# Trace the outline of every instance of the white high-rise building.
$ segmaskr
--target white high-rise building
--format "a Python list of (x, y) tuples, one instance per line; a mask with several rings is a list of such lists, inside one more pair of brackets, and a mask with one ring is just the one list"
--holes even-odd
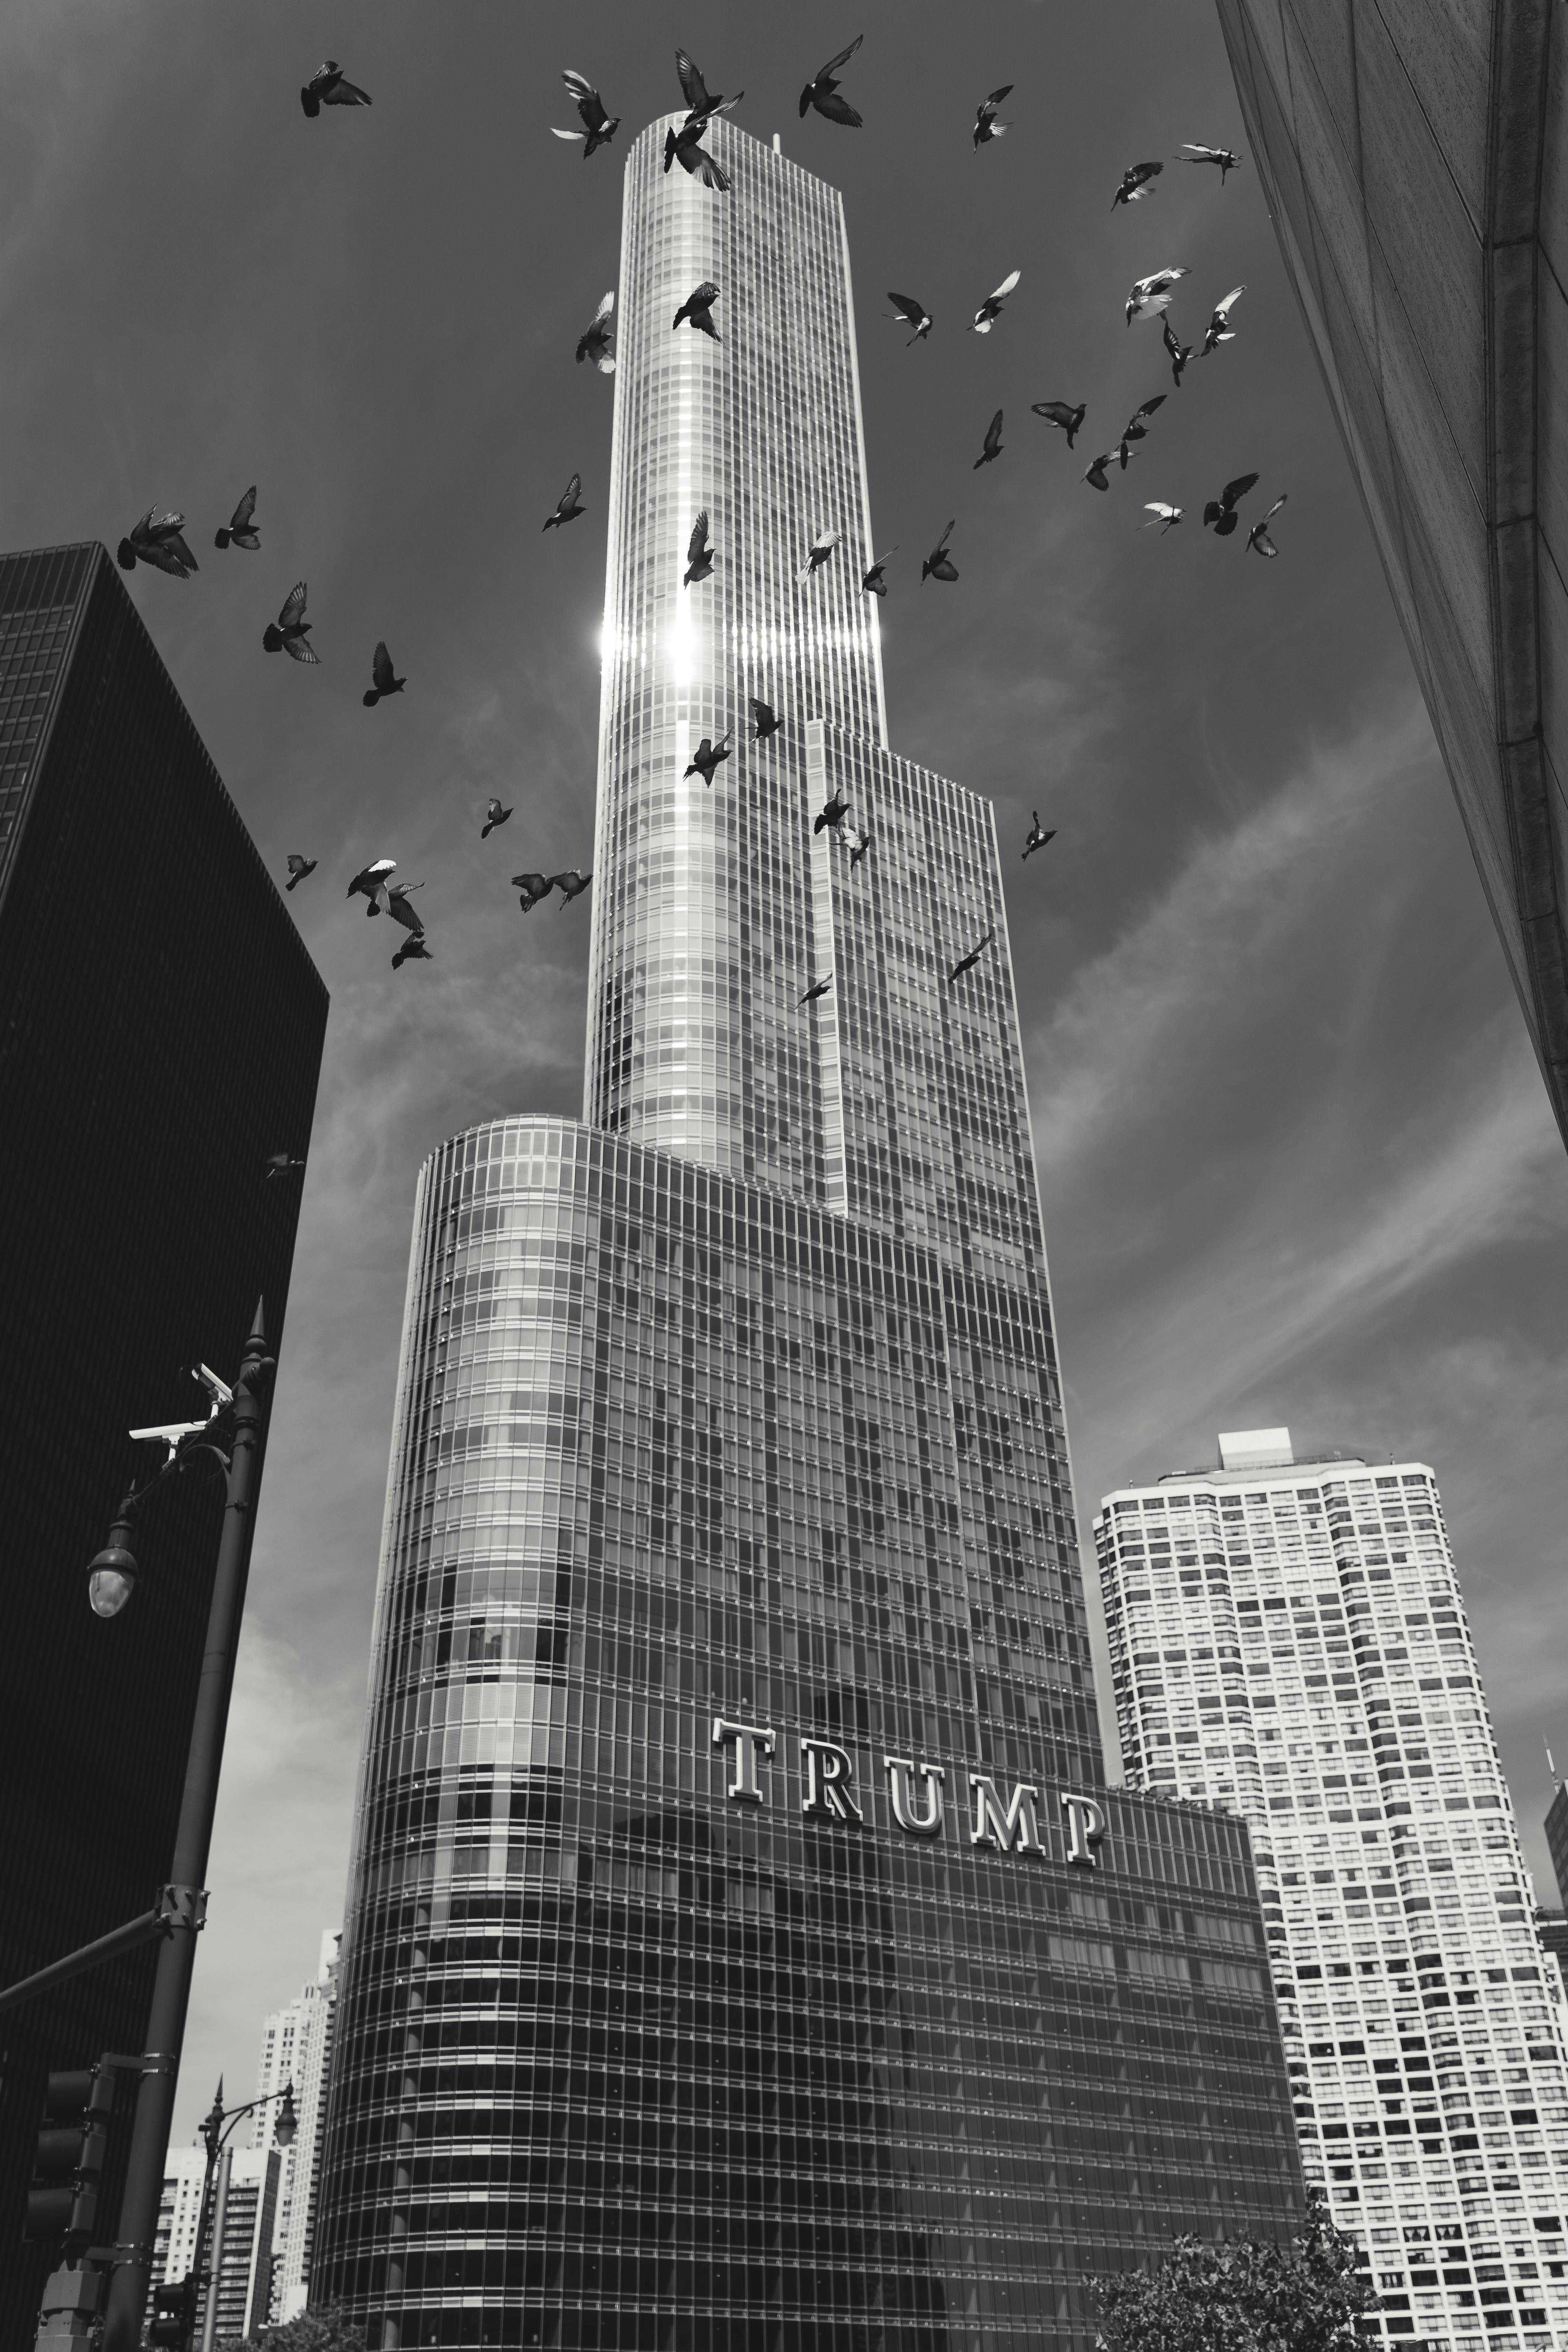
[(1433, 1472), (1416, 1462), (1373, 1467), (1350, 1457), (1296, 1461), (1286, 1429), (1222, 1434), (1219, 1469), (1184, 1472), (1107, 1495), (1094, 1526), (1128, 1783), (1244, 1813), (1252, 1833), (1305, 2172), (1327, 2189), (1334, 2219), (1364, 2241), (1384, 2312), (1363, 2331), (1442, 2352), (1500, 2344), (1568, 2347), (1568, 2102), (1562, 1988), (1532, 1927), (1532, 1894), (1485, 1706)]
[[(283, 2322), (305, 2311), (309, 2295), (309, 2270), (328, 2077), (336, 2009), (340, 1929), (323, 1932), (317, 1979), (264, 2021), (255, 2096), (270, 2100), (291, 2084), (298, 2126), (293, 2145), (283, 2154), (273, 2241), (271, 2319)], [(257, 2109), (252, 2136), (257, 2147), (271, 2145), (276, 2103)]]
[[(206, 2222), (209, 2248), (221, 2207), (222, 2228), (217, 2290), (216, 2344), (233, 2344), (267, 2322), (272, 2299), (275, 2233), (283, 2161), (282, 2151), (270, 2147), (226, 2148), (215, 2170), (213, 2198)], [(176, 2283), (198, 2267), (198, 2233), (206, 2167), (205, 2148), (200, 2146), (170, 2150), (166, 2158), (152, 2274), (156, 2282)], [(198, 2332), (205, 2316), (205, 2295), (198, 2305)]]

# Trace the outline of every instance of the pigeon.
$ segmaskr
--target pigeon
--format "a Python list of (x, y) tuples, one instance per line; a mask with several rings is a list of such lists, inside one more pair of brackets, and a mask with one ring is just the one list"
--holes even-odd
[(510, 819), (513, 810), (509, 807), (503, 807), (498, 798), (492, 796), (488, 799), (486, 820), (481, 830), (481, 840), (489, 837), (491, 831)]
[(683, 780), (695, 773), (700, 774), (706, 786), (710, 787), (718, 767), (731, 756), (729, 742), (729, 730), (715, 742), (706, 736), (702, 738), (683, 775)]
[(374, 916), (387, 909), (390, 900), (389, 877), (396, 870), (396, 860), (383, 858), (373, 862), (358, 873), (349, 886), (346, 896), (363, 895), (367, 898), (367, 915)]
[(1163, 269), (1134, 282), (1127, 299), (1126, 320), (1129, 325), (1135, 317), (1157, 314), (1168, 309), (1174, 285), (1190, 272), (1186, 267), (1173, 267)]
[(1066, 432), (1068, 449), (1073, 447), (1077, 431), (1080, 428), (1086, 414), (1086, 405), (1081, 404), (1075, 408), (1063, 402), (1053, 401), (1033, 404), (1031, 411)]
[(132, 572), (138, 560), (178, 578), (184, 579), (200, 568), (183, 536), (184, 514), (172, 511), (160, 515), (151, 509), (119, 543), (116, 558), (121, 569)]
[(270, 653), (283, 649), (297, 662), (317, 666), (320, 657), (307, 641), (311, 625), (304, 618), (307, 602), (307, 585), (302, 580), (293, 587), (279, 612), (278, 624), (266, 626), (263, 635), (264, 649)]
[(1055, 829), (1042, 829), (1038, 812), (1032, 812), (1032, 826), (1021, 856), (1025, 860), (1036, 851), (1044, 847), (1055, 835)]
[(1275, 516), (1287, 502), (1288, 494), (1281, 494), (1261, 520), (1250, 530), (1247, 544), (1247, 550), (1268, 558), (1277, 557), (1279, 551), (1267, 527)]
[(539, 873), (527, 872), (511, 877), (512, 886), (520, 889), (521, 910), (526, 913), (550, 895), (554, 887), (554, 879)]
[(860, 48), (864, 37), (863, 33), (822, 67), (802, 91), (799, 103), (799, 115), (803, 118), (813, 108), (826, 119), (847, 127), (862, 128), (862, 117), (837, 93), (839, 86), (835, 77), (837, 70)]
[(892, 552), (897, 551), (896, 548), (889, 551), (885, 555), (876, 558), (862, 577), (862, 593), (873, 593), (880, 597), (885, 597), (888, 592), (884, 568)]
[(610, 350), (614, 331), (608, 323), (615, 306), (615, 294), (612, 289), (605, 294), (588, 328), (577, 341), (575, 356), (578, 363), (590, 359), (600, 373), (609, 376), (616, 372), (616, 362)]
[(306, 1163), (302, 1158), (294, 1157), (285, 1151), (271, 1154), (267, 1161), (264, 1181), (270, 1181), (278, 1175), (304, 1170)]
[(721, 193), (727, 192), (731, 184), (728, 174), (717, 160), (700, 143), (708, 123), (704, 117), (666, 132), (663, 170), (668, 173), (673, 162), (679, 161), (688, 174), (700, 177), (702, 184)]
[(423, 940), (424, 926), (416, 911), (409, 903), (408, 893), (423, 885), (387, 884), (385, 895), (385, 909), (394, 920), (410, 934), (410, 940), (405, 944), (402, 953), (412, 952), (412, 941)]
[(396, 676), (384, 641), (378, 641), (373, 657), (373, 688), (365, 691), (362, 698), (365, 707), (373, 708), (385, 696), (403, 691), (406, 679)]
[(620, 118), (609, 118), (599, 94), (582, 75), (571, 69), (564, 69), (562, 78), (568, 91), (575, 102), (584, 129), (577, 131), (554, 130), (554, 136), (566, 141), (584, 140), (584, 161), (587, 160), (598, 147), (610, 142), (619, 125)]
[(976, 312), (973, 322), (972, 331), (983, 334), (988, 334), (1000, 314), (1005, 299), (1019, 281), (1021, 270), (1015, 268), (985, 299)]
[(958, 979), (976, 964), (986, 949), (995, 939), (995, 928), (993, 924), (983, 939), (952, 968), (948, 976), (950, 985), (955, 983)]
[(1201, 355), (1205, 357), (1219, 344), (1235, 339), (1229, 321), (1230, 310), (1246, 290), (1245, 285), (1239, 285), (1216, 304), (1205, 332)]
[(922, 304), (917, 299), (889, 290), (888, 298), (895, 306), (894, 312), (886, 315), (900, 316), (915, 330), (907, 347), (928, 336), (933, 321)]
[(392, 968), (398, 971), (405, 961), (412, 960), (426, 961), (434, 959), (422, 929), (411, 933), (391, 958)]
[(1003, 135), (1010, 126), (995, 121), (997, 110), (1014, 86), (1009, 84), (999, 87), (979, 103), (973, 135), (973, 149), (976, 152), (984, 145)]
[(308, 119), (317, 118), (322, 104), (332, 106), (369, 106), (373, 103), (367, 93), (347, 80), (335, 61), (329, 58), (319, 67), (300, 91), (301, 105)]
[(933, 576), (944, 582), (957, 581), (959, 575), (948, 551), (947, 542), (955, 525), (955, 518), (947, 525), (935, 546), (922, 563), (921, 581)]
[(993, 461), (1001, 454), (1003, 446), (1000, 437), (1004, 411), (997, 409), (986, 431), (982, 454), (974, 462), (972, 470), (978, 470), (984, 466)]
[(562, 893), (563, 905), (566, 904), (589, 887), (592, 878), (592, 873), (584, 875), (578, 869), (572, 869), (549, 878)]
[(1115, 453), (1109, 452), (1094, 457), (1082, 478), (1097, 490), (1106, 491), (1110, 488), (1105, 468), (1111, 463)]
[(826, 828), (837, 833), (848, 810), (849, 803), (836, 784), (832, 796), (816, 816), (813, 826), (814, 837)]
[(754, 723), (753, 741), (768, 740), (782, 729), (783, 721), (767, 702), (753, 697), (749, 699)]
[(797, 1010), (821, 998), (832, 984), (833, 975), (830, 973), (821, 981), (812, 984), (798, 1001)]
[(700, 70), (686, 52), (679, 48), (675, 52), (678, 75), (689, 110), (688, 124), (700, 123), (703, 125), (715, 115), (731, 111), (745, 94), (741, 90), (731, 97), (715, 96), (708, 91)]
[(1180, 389), (1183, 373), (1193, 354), (1193, 346), (1182, 344), (1173, 331), (1167, 314), (1162, 320), (1163, 336), (1165, 349), (1172, 362), (1173, 383)]
[(683, 584), (688, 587), (712, 575), (715, 561), (714, 551), (709, 541), (709, 513), (705, 509), (700, 510), (694, 522), (689, 543), (687, 569), (683, 577)]
[(226, 548), (232, 543), (250, 551), (258, 551), (260, 543), (258, 534), (254, 527), (253, 519), (257, 498), (257, 488), (253, 485), (246, 492), (237, 506), (227, 526), (220, 528), (216, 534), (215, 544), (220, 550)]
[(1175, 160), (1182, 160), (1195, 163), (1207, 163), (1219, 166), (1222, 186), (1230, 168), (1238, 168), (1244, 159), (1233, 151), (1184, 142), (1181, 152)]
[(584, 512), (580, 497), (582, 484), (580, 474), (574, 474), (571, 478), (553, 512), (544, 522), (542, 529), (558, 528)]
[(797, 584), (805, 584), (826, 563), (838, 542), (839, 534), (835, 531), (828, 531), (819, 527), (816, 533), (805, 561), (797, 574)]
[(1152, 518), (1152, 521), (1138, 527), (1143, 529), (1154, 528), (1157, 524), (1162, 525), (1161, 535), (1182, 521), (1184, 511), (1182, 507), (1163, 501), (1146, 501), (1144, 509)]
[(315, 870), (319, 861), (307, 858), (297, 853), (289, 853), (287, 859), (289, 878), (284, 887), (290, 894), (298, 883), (306, 878)]
[(710, 281), (702, 281), (688, 298), (678, 311), (672, 323), (672, 331), (685, 322), (717, 342), (722, 340), (718, 334), (711, 317), (711, 303), (720, 297), (721, 289)]
[(1203, 519), (1205, 527), (1213, 526), (1216, 536), (1228, 536), (1236, 530), (1239, 519), (1235, 510), (1237, 501), (1255, 486), (1259, 478), (1254, 471), (1235, 478), (1225, 486), (1218, 500), (1210, 500), (1205, 504)]
[(866, 856), (872, 843), (873, 836), (871, 829), (868, 827), (857, 834), (851, 831), (845, 835), (850, 845), (850, 868), (852, 872)]
[(1142, 200), (1152, 193), (1152, 183), (1163, 171), (1163, 162), (1148, 161), (1131, 165), (1126, 169), (1112, 201), (1112, 208)]
[(1143, 420), (1150, 416), (1163, 404), (1168, 395), (1159, 394), (1142, 404), (1134, 413), (1120, 439), (1118, 452), (1121, 469), (1125, 470), (1131, 451), (1131, 445), (1146, 437), (1148, 428)]

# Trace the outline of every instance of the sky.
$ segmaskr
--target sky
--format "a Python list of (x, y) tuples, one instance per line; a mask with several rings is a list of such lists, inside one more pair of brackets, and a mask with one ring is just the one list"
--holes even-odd
[[(332, 998), (175, 2131), (190, 2134), (218, 2075), (249, 2084), (263, 2016), (312, 1975), (321, 1930), (342, 1917), (415, 1181), (425, 1154), (462, 1126), (505, 1112), (581, 1112), (588, 919), (584, 901), (521, 917), (508, 875), (590, 859), (612, 386), (572, 353), (618, 266), (621, 163), (638, 127), (677, 104), (676, 43), (744, 101), (735, 118), (845, 192), (877, 547), (900, 546), (880, 619), (893, 748), (994, 797), (1006, 839), (1037, 809), (1058, 838), (1006, 880), (1081, 1525), (1112, 1485), (1213, 1460), (1217, 1429), (1288, 1423), (1299, 1441), (1428, 1462), (1439, 1477), (1493, 1713), (1543, 1901), (1556, 1899), (1538, 1825), (1551, 1795), (1542, 1737), (1568, 1750), (1562, 1429), (1568, 1406), (1568, 1170), (1257, 181), (1170, 161), (1183, 141), (1247, 145), (1208, 0), (864, 1), (772, 12), (584, 0), (443, 9), (387, 0), (196, 11), (161, 0), (10, 0), (0, 38), (0, 547), (117, 539), (151, 503), (184, 510), (201, 572), (186, 583), (138, 569), (129, 588), (272, 871), (297, 849), (321, 864), (289, 902)], [(1171, 384), (1155, 323), (1123, 324), (1132, 278), (1179, 263), (1184, 341), (1237, 283), (1237, 339)], [(390, 971), (387, 938), (344, 901), (348, 877), (379, 855), (421, 879), (435, 961)], [(1199, 528), (1203, 500), (1257, 468), (1248, 519), (1286, 490), (1272, 565)], [(615, 144), (588, 161), (549, 131), (574, 121), (558, 77), (584, 71), (625, 120)], [(808, 74), (863, 29), (845, 89), (867, 118), (858, 133), (795, 112)], [(1100, 497), (1080, 475), (1142, 400), (1170, 394), (1131, 468)], [(266, 657), (260, 631), (303, 576), (321, 667)], [(324, 53), (371, 92), (373, 108), (304, 120), (296, 91)], [(211, 535), (255, 480), (262, 552), (216, 551)], [(968, 137), (977, 100), (1009, 80), (1008, 136), (977, 156)], [(952, 514), (959, 583), (920, 588), (915, 564)], [(378, 636), (409, 684), (374, 713), (360, 702)], [(1047, 398), (1089, 404), (1077, 452), (1029, 409)], [(960, 329), (1012, 268), (1021, 284), (988, 340)], [(584, 474), (584, 519), (546, 537), (540, 528), (573, 470)], [(895, 286), (936, 315), (920, 347), (884, 315)], [(1167, 159), (1148, 201), (1111, 210), (1122, 169)], [(1145, 498), (1184, 504), (1178, 530), (1140, 531)], [(489, 843), (478, 831), (490, 792), (517, 812)], [(999, 404), (1004, 457), (971, 469)]]

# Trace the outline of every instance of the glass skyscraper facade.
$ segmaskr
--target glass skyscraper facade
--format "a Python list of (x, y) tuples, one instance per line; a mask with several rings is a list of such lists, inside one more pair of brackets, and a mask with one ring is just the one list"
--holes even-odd
[[(883, 738), (848, 269), (838, 197), (777, 153), (716, 122), (730, 194), (659, 169), (663, 123), (635, 142), (626, 169), (586, 1117), (490, 1121), (435, 1152), (419, 1177), (313, 2288), (366, 2324), (373, 2346), (756, 2347), (785, 2352), (994, 2352), (1091, 2339), (1089, 2281), (1180, 2228), (1280, 2230), (1300, 2208), (1300, 2174), (1246, 1833), (1236, 1820), (1104, 1788), (994, 821), (981, 797), (892, 755)], [(719, 284), (720, 347), (669, 321), (699, 281)], [(720, 558), (713, 579), (682, 586), (688, 537), (703, 507)], [(710, 788), (683, 773), (694, 744), (734, 730), (737, 749)], [(811, 820), (837, 789), (868, 852)], [(746, 740), (752, 694), (784, 719), (771, 741)], [(796, 578), (817, 531), (841, 536), (816, 578)]]

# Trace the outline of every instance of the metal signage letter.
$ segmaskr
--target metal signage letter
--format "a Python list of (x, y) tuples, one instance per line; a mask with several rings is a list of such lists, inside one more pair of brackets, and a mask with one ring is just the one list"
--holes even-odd
[(1042, 1852), (1035, 1807), (1040, 1790), (1030, 1783), (1016, 1784), (1006, 1811), (1003, 1811), (993, 1777), (973, 1772), (969, 1776), (973, 1797), (973, 1815), (971, 1832), (972, 1844), (991, 1843), (1005, 1851)]
[(800, 1746), (805, 1770), (805, 1788), (802, 1811), (807, 1814), (825, 1814), (847, 1821), (862, 1822), (861, 1809), (848, 1788), (855, 1769), (849, 1752), (832, 1741), (803, 1738)]
[(775, 1734), (772, 1728), (742, 1725), (715, 1717), (710, 1742), (716, 1748), (734, 1742), (731, 1776), (726, 1792), (730, 1800), (758, 1803), (763, 1800), (757, 1778), (757, 1754), (759, 1747), (770, 1758), (774, 1752)]
[[(884, 1758), (892, 1811), (897, 1824), (909, 1834), (929, 1837), (940, 1834), (944, 1823), (944, 1768), (923, 1763), (917, 1766), (910, 1759), (889, 1755)], [(929, 1810), (922, 1815), (916, 1814), (911, 1804), (910, 1775), (917, 1772), (926, 1785)]]
[(1099, 1856), (1095, 1850), (1105, 1833), (1107, 1823), (1103, 1810), (1096, 1801), (1081, 1794), (1060, 1792), (1059, 1801), (1065, 1819), (1068, 1847), (1067, 1857), (1068, 1864), (1090, 1867), (1098, 1867)]

